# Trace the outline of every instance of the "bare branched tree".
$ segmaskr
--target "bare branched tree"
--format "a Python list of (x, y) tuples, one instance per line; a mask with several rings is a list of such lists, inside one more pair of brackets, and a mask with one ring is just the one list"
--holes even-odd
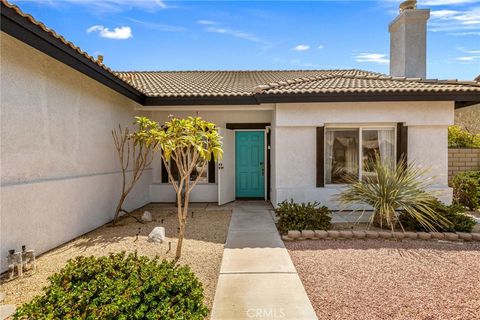
[[(121, 212), (131, 216), (130, 212), (124, 209), (123, 205), (128, 195), (141, 177), (144, 170), (151, 165), (153, 158), (153, 147), (152, 140), (147, 136), (140, 136), (130, 133), (128, 128), (122, 128), (120, 124), (117, 129), (112, 130), (112, 135), (117, 152), (122, 172), (122, 189), (120, 198), (114, 215), (113, 224), (117, 222)], [(131, 178), (128, 180), (128, 175), (129, 167), (131, 167)], [(138, 130), (141, 131), (147, 129), (139, 126)], [(132, 216), (134, 218), (138, 221), (141, 222), (137, 217)]]

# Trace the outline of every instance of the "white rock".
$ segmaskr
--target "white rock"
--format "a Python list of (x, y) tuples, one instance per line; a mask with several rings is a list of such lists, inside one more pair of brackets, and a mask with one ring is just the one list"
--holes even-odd
[(152, 215), (151, 212), (147, 211), (144, 211), (143, 216), (142, 214), (141, 220), (145, 222), (150, 222), (154, 219), (152, 219)]
[(14, 314), (16, 310), (16, 306), (14, 305), (0, 305), (0, 319), (6, 319), (13, 315)]
[(162, 243), (165, 239), (165, 228), (163, 227), (156, 227), (150, 232), (149, 237), (149, 241), (155, 242), (158, 243)]

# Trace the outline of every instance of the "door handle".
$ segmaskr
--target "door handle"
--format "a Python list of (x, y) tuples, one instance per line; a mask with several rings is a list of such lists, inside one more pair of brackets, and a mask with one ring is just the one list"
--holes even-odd
[(264, 162), (260, 162), (260, 165), (262, 169), (261, 168), (262, 174), (263, 177), (265, 174), (265, 169)]

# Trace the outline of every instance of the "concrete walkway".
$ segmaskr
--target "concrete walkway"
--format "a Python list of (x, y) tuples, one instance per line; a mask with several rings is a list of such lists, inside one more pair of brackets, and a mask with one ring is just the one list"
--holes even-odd
[(221, 320), (242, 319), (317, 319), (314, 311), (290, 257), (276, 229), (271, 213), (272, 208), (263, 202), (234, 202), (233, 207), (233, 213), (230, 224), (212, 311), (212, 319)]

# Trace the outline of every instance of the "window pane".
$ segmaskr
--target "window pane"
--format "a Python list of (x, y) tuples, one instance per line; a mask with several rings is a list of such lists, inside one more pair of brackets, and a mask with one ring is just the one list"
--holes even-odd
[(359, 129), (327, 129), (326, 134), (326, 151), (325, 168), (326, 184), (339, 184), (347, 182), (347, 177), (352, 178), (358, 178), (358, 165), (359, 143)]
[[(175, 181), (178, 181), (180, 175), (176, 164), (175, 161), (171, 160), (170, 166), (171, 168), (171, 172), (173, 176)], [(190, 176), (190, 181), (194, 181), (197, 177), (201, 170), (202, 166), (202, 162), (198, 162), (196, 166), (193, 170)], [(208, 163), (199, 179), (199, 183), (208, 183)]]
[[(196, 166), (193, 170), (191, 174), (190, 179), (192, 181), (194, 181), (200, 173), (202, 168), (202, 162), (198, 162)], [(200, 183), (208, 183), (208, 163), (198, 181)]]
[(362, 179), (373, 175), (372, 163), (374, 163), (376, 154), (378, 155), (384, 165), (394, 166), (395, 150), (395, 133), (393, 129), (367, 130), (363, 129), (362, 132)]

